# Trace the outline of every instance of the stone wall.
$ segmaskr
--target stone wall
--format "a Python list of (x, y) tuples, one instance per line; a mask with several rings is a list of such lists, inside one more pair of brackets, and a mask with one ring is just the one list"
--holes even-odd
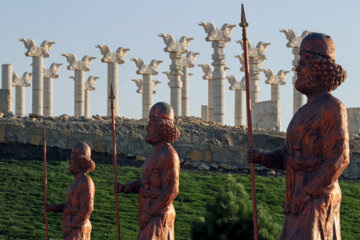
[[(12, 116), (0, 118), (0, 149), (2, 144), (19, 144), (35, 146), (42, 146), (42, 132), (45, 127), (47, 134), (47, 147), (68, 150), (78, 141), (84, 141), (88, 143), (95, 153), (112, 153), (111, 118), (98, 116), (94, 116), (90, 119), (83, 117), (70, 117), (65, 115), (55, 118), (51, 117), (45, 118), (23, 118)], [(236, 170), (249, 168), (246, 162), (247, 138), (247, 131), (242, 127), (238, 128), (202, 121), (197, 118), (177, 118), (176, 125), (181, 132), (181, 136), (173, 145), (179, 154), (182, 164), (206, 170), (213, 168)], [(116, 117), (116, 137), (118, 154), (137, 159), (142, 161), (152, 151), (152, 147), (144, 142), (146, 121), (134, 120)], [(273, 131), (254, 131), (254, 146), (261, 151), (266, 151), (281, 147), (284, 143), (285, 133)], [(344, 173), (345, 176), (355, 178), (360, 177), (360, 141), (351, 139), (351, 164)], [(30, 152), (28, 159), (34, 159)]]

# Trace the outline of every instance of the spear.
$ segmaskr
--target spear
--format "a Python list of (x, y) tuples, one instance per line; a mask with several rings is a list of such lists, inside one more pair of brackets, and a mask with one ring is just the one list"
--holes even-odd
[[(246, 27), (249, 25), (246, 21), (245, 13), (243, 3), (241, 6), (241, 22), (239, 25), (242, 29), (242, 34), (244, 57), (245, 78), (246, 88), (246, 98), (247, 114), (248, 136), (248, 144), (249, 150), (252, 150), (253, 146), (252, 126), (251, 111), (250, 93), (249, 82), (249, 72), (248, 59), (247, 36)], [(255, 178), (254, 163), (250, 161), (251, 188), (252, 190), (252, 200), (253, 214), (254, 236), (254, 240), (258, 240), (258, 231), (257, 218), (256, 197)]]
[[(113, 91), (113, 87), (111, 83), (110, 93), (109, 98), (111, 102), (111, 108), (112, 126), (112, 130), (113, 150), (113, 155), (114, 175), (114, 181), (116, 184), (117, 180), (117, 159), (116, 154), (117, 156), (116, 149), (115, 131), (115, 127), (114, 108), (114, 101), (115, 97)], [(117, 239), (120, 240), (120, 229), (119, 214), (118, 197), (118, 193), (116, 192), (115, 191), (116, 210), (117, 230)]]
[(47, 204), (47, 173), (46, 156), (46, 131), (44, 127), (43, 132), (43, 149), (44, 173), (44, 196), (45, 204), (44, 202), (45, 218), (45, 224), (46, 236), (46, 240), (48, 240), (48, 215), (46, 210)]

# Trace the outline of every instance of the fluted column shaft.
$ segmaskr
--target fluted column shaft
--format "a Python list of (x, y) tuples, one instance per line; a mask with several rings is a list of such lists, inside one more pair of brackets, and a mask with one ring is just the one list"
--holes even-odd
[(244, 125), (244, 115), (245, 109), (244, 105), (245, 101), (245, 95), (243, 90), (238, 89), (236, 90), (235, 91), (235, 115), (235, 126), (237, 127), (243, 125)]
[(8, 89), (10, 94), (8, 106), (8, 111), (11, 111), (12, 109), (12, 65), (10, 64), (2, 64), (2, 89)]
[(181, 113), (183, 117), (189, 116), (189, 68), (186, 66), (183, 67), (182, 81), (182, 85), (181, 102), (181, 106), (182, 108)]
[(150, 109), (152, 106), (153, 105), (152, 100), (153, 96), (153, 92), (152, 75), (148, 74), (143, 74), (143, 83), (142, 102), (142, 117), (143, 119), (147, 119), (149, 115)]
[(24, 117), (25, 115), (25, 86), (16, 86), (16, 90), (15, 107), (15, 115), (18, 116)]
[(45, 77), (44, 80), (43, 105), (43, 115), (46, 116), (52, 116), (53, 114), (53, 80), (54, 79)]
[(208, 116), (207, 120), (210, 121), (214, 121), (213, 114), (213, 83), (212, 79), (208, 79), (208, 110), (207, 114)]
[(85, 115), (86, 117), (90, 117), (90, 92), (89, 90), (85, 90)]
[(33, 80), (32, 87), (32, 113), (35, 114), (42, 116), (43, 114), (43, 56), (33, 56), (32, 71), (32, 82)]
[(170, 103), (174, 110), (174, 115), (177, 116), (181, 116), (181, 96), (182, 92), (181, 87), (182, 89), (181, 72), (181, 54), (177, 52), (170, 52), (170, 58), (172, 62), (170, 66), (170, 73), (169, 71), (170, 78), (170, 82), (169, 84), (171, 97), (170, 95)]
[(110, 87), (112, 83), (115, 98), (114, 101), (114, 116), (120, 116), (120, 108), (118, 102), (118, 91), (119, 93), (118, 86), (118, 63), (116, 62), (109, 62), (107, 63), (108, 69), (108, 86), (107, 109), (107, 116), (111, 116), (111, 100), (109, 99), (110, 93)]
[(84, 116), (85, 110), (84, 111), (85, 95), (85, 75), (84, 71), (79, 70), (75, 70), (74, 83), (75, 84), (74, 91), (74, 116)]
[(213, 61), (212, 64), (214, 68), (212, 77), (213, 95), (213, 120), (218, 123), (225, 124), (225, 80), (226, 74), (224, 69), (225, 65), (225, 56), (223, 51), (225, 46), (225, 42), (220, 41), (211, 42), (214, 49), (214, 52), (212, 56)]
[(251, 102), (252, 106), (255, 106), (255, 103), (258, 102), (260, 89), (259, 83), (260, 77), (259, 66), (259, 62), (257, 58), (253, 57), (249, 58), (249, 76), (250, 84), (249, 86), (250, 90)]
[(201, 105), (201, 119), (204, 121), (208, 121), (208, 106), (206, 105)]

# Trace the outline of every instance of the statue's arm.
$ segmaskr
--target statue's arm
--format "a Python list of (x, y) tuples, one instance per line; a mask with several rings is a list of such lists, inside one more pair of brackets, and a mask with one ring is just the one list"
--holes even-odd
[(260, 153), (260, 159), (259, 163), (266, 167), (276, 169), (280, 169), (285, 170), (285, 164), (286, 166), (285, 160), (286, 152), (286, 146), (284, 146), (281, 148), (270, 152)]
[(316, 178), (312, 179), (306, 187), (305, 191), (312, 196), (318, 196), (325, 193), (329, 190), (331, 190), (332, 186), (338, 179), (344, 170), (350, 163), (349, 156), (349, 141), (347, 123), (347, 114), (346, 109), (341, 103), (331, 107), (331, 110), (325, 110), (322, 117), (322, 130), (321, 134), (322, 148), (322, 157), (321, 155), (322, 162), (317, 169)]
[(124, 185), (124, 188), (123, 186), (124, 191), (123, 192), (127, 194), (130, 193), (139, 193), (139, 190), (141, 186), (141, 179), (138, 179), (138, 180), (130, 182)]
[(154, 200), (149, 212), (150, 215), (156, 215), (167, 208), (175, 199), (179, 192), (179, 172), (180, 168), (179, 159), (177, 153), (173, 154), (166, 156), (162, 163), (162, 172), (161, 176), (162, 188), (154, 193), (153, 192)]
[(81, 185), (79, 189), (80, 193), (79, 194), (79, 199), (80, 207), (76, 209), (66, 209), (64, 210), (74, 214), (74, 219), (73, 217), (70, 224), (71, 228), (82, 227), (85, 221), (86, 220), (90, 218), (90, 216), (94, 209), (94, 203), (95, 187), (93, 182), (90, 177), (87, 177), (87, 181), (84, 181)]
[(66, 203), (60, 203), (62, 204), (52, 205), (48, 204), (47, 207), (47, 211), (54, 212), (61, 212), (61, 214), (64, 210), (66, 205)]

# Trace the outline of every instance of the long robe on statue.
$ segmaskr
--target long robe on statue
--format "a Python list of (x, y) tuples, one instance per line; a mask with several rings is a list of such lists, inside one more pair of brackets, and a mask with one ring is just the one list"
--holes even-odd
[[(286, 170), (286, 182), (285, 221), (280, 240), (317, 240), (321, 239), (328, 240), (336, 240), (341, 239), (340, 230), (340, 214), (341, 192), (338, 179), (349, 163), (349, 151), (346, 108), (340, 101), (328, 93), (318, 95), (314, 102), (306, 104), (298, 110), (288, 126), (285, 145), (282, 149), (263, 155), (263, 165), (272, 168), (276, 168)], [(294, 193), (304, 191), (310, 196), (310, 199), (306, 202), (302, 211), (296, 214), (291, 213), (291, 207)]]

